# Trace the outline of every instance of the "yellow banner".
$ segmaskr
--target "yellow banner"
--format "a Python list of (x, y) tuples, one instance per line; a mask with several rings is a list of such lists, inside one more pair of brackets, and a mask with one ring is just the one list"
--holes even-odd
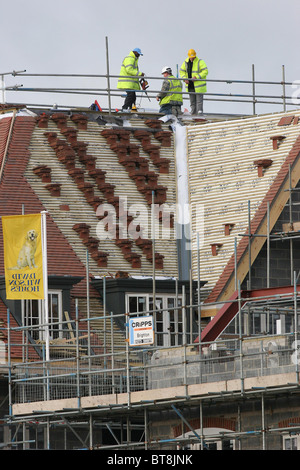
[(43, 278), (43, 266), (42, 245), (41, 222), (41, 214), (28, 214), (30, 215), (6, 216), (2, 216), (2, 223), (4, 247), (4, 255), (6, 294), (7, 299), (44, 299)]

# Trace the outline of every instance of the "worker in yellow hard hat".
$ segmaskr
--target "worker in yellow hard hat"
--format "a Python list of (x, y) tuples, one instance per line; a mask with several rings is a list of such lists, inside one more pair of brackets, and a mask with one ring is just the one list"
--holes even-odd
[(190, 96), (191, 113), (194, 115), (203, 113), (203, 94), (207, 91), (206, 87), (206, 83), (205, 79), (208, 73), (208, 69), (204, 60), (198, 58), (194, 49), (190, 49), (188, 52), (188, 57), (183, 63), (180, 69), (180, 77), (185, 80), (186, 86), (186, 90), (190, 93), (189, 98)]

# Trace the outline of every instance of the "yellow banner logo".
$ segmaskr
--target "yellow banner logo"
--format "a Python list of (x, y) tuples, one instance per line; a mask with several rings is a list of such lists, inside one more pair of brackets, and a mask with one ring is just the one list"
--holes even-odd
[(43, 276), (42, 235), (41, 232), (41, 214), (29, 214), (31, 215), (9, 216), (3, 216), (2, 221), (4, 248), (5, 280), (6, 286), (6, 295), (7, 299), (44, 299)]

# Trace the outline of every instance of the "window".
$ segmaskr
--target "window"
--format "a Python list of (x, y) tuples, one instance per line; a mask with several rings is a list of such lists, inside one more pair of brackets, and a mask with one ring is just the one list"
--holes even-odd
[(253, 322), (252, 326), (252, 330), (253, 334), (260, 334), (261, 332), (261, 315), (258, 313), (253, 313), (252, 318), (252, 322)]
[[(43, 315), (43, 300), (25, 300), (24, 310), (25, 314), (24, 316), (25, 326), (29, 327), (29, 333), (34, 340), (44, 340), (44, 331), (38, 326), (44, 324)], [(62, 336), (60, 322), (62, 322), (62, 292), (59, 290), (55, 291), (53, 290), (49, 290), (48, 295), (48, 307), (49, 323), (50, 325), (49, 330), (50, 338), (54, 339)]]
[(286, 450), (296, 450), (300, 449), (299, 442), (300, 444), (300, 435), (297, 434), (293, 436), (288, 435), (283, 437), (283, 449)]
[(225, 439), (212, 441), (207, 441), (206, 445), (206, 449), (209, 450), (235, 450), (234, 443), (234, 441), (233, 440)]
[(41, 323), (42, 300), (31, 300), (27, 299), (25, 302), (25, 327), (29, 327), (28, 331), (31, 336), (35, 341), (41, 339), (41, 333), (38, 327)]
[(153, 308), (153, 296), (148, 294), (143, 295), (133, 294), (127, 294), (126, 299), (126, 309), (129, 313), (144, 314), (150, 311), (156, 310), (154, 317), (155, 317), (155, 335), (156, 345), (161, 346), (174, 346), (182, 344), (182, 336), (183, 332), (182, 325), (182, 300), (180, 296), (178, 298), (178, 308), (176, 308), (176, 296), (168, 295), (167, 294), (159, 295), (155, 298), (156, 305), (156, 309)]
[[(203, 448), (207, 450), (235, 450), (235, 441), (236, 440), (222, 437), (218, 437), (215, 435), (230, 431), (225, 429), (219, 428), (203, 428)], [(185, 450), (201, 450), (201, 446), (200, 442), (195, 442), (193, 443), (187, 443), (184, 447)], [(186, 433), (180, 437), (186, 437), (190, 436), (193, 437), (191, 432)], [(195, 432), (200, 436), (201, 434), (201, 430), (199, 429)], [(214, 435), (216, 437), (211, 437)]]
[(60, 337), (62, 337), (62, 328), (61, 324), (62, 320), (62, 298), (61, 291), (49, 291), (48, 296), (48, 302), (49, 322), (51, 326), (50, 329), (50, 337), (53, 339)]
[(246, 314), (244, 317), (245, 330), (243, 330), (249, 334), (260, 334), (266, 332), (276, 335), (280, 334), (291, 333), (294, 331), (294, 319), (293, 314), (283, 311), (281, 312), (276, 309), (276, 311), (260, 312), (252, 311), (250, 315), (250, 320), (248, 323), (248, 317)]
[(135, 313), (141, 313), (146, 312), (147, 308), (147, 300), (145, 296), (130, 296), (129, 299), (129, 309), (128, 307), (129, 312)]

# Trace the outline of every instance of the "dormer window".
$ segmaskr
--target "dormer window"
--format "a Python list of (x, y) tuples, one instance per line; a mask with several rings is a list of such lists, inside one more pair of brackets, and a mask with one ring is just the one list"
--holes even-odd
[(182, 336), (183, 332), (182, 325), (182, 297), (178, 295), (178, 306), (176, 297), (168, 294), (160, 294), (156, 296), (155, 301), (156, 305), (155, 314), (151, 312), (154, 310), (152, 294), (126, 294), (126, 310), (132, 314), (136, 313), (137, 316), (147, 314), (147, 312), (154, 316), (156, 344), (158, 346), (176, 346), (182, 344)]

